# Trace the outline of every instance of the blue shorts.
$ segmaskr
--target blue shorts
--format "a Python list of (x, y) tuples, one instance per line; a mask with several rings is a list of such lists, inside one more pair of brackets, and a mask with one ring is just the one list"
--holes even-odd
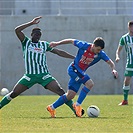
[(82, 72), (77, 70), (74, 66), (70, 65), (68, 69), (68, 73), (70, 77), (69, 84), (68, 85), (68, 89), (75, 91), (77, 93), (81, 85), (81, 84), (85, 84), (90, 78), (89, 76), (82, 71)]

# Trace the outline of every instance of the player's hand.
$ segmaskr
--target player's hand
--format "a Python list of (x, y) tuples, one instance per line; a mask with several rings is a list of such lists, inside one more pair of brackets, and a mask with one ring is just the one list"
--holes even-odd
[(55, 47), (60, 43), (56, 42), (50, 42), (50, 46), (51, 48)]
[(116, 63), (118, 63), (120, 59), (118, 56), (115, 60)]
[(39, 23), (41, 18), (43, 17), (41, 16), (37, 16), (39, 17), (35, 17), (31, 22), (33, 24), (38, 24)]
[(113, 70), (112, 73), (113, 74), (115, 79), (119, 78), (118, 77), (118, 72), (115, 70)]

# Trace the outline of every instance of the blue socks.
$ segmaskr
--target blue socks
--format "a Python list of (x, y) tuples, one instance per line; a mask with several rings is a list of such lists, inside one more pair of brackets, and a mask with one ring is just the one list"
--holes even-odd
[(62, 105), (67, 102), (68, 102), (66, 95), (66, 94), (63, 95), (58, 98), (60, 99), (56, 99), (58, 100), (54, 102), (52, 107), (55, 109), (56, 108)]
[[(52, 108), (55, 109), (60, 106), (64, 104), (65, 102), (67, 105), (68, 100), (66, 96), (66, 94), (63, 95), (58, 98), (60, 99), (58, 99), (52, 104)], [(77, 103), (80, 104), (81, 104), (90, 90), (86, 87), (84, 86), (81, 91), (78, 98)], [(68, 104), (68, 106), (69, 106), (69, 105)], [(71, 106), (72, 106), (72, 105), (71, 104)]]
[(83, 101), (90, 90), (86, 87), (84, 86), (81, 91), (78, 98), (77, 103), (80, 105)]

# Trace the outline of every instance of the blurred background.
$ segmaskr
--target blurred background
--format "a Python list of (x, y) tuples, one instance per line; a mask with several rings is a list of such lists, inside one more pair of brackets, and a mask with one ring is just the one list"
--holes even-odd
[(132, 15), (133, 11), (133, 1), (131, 0), (0, 0), (0, 15), (64, 15), (77, 16), (82, 15), (80, 16), (97, 15)]
[[(73, 38), (86, 41), (91, 43), (98, 35), (104, 38), (106, 44), (105, 51), (115, 63), (115, 53), (120, 39), (122, 35), (128, 32), (127, 25), (128, 21), (133, 20), (133, 0), (0, 0), (0, 89), (4, 87), (11, 90), (18, 80), (23, 76), (24, 72), (24, 63), (22, 50), (20, 42), (16, 36), (14, 30), (15, 27), (23, 23), (30, 21), (37, 16), (42, 16), (41, 22), (37, 26), (42, 29), (43, 33), (41, 40), (44, 40), (49, 42), (53, 41), (57, 41), (66, 38)], [(101, 61), (86, 71), (88, 75), (89, 74), (95, 84), (93, 90), (89, 93), (94, 94), (122, 94), (122, 88), (123, 84), (124, 74), (126, 59), (126, 55), (124, 49), (121, 53), (121, 58), (120, 62), (116, 64), (116, 68), (119, 73), (119, 79), (114, 79), (108, 66), (104, 61)], [(47, 55), (47, 62), (51, 73), (59, 82), (64, 89), (67, 90), (67, 86), (69, 79), (67, 72), (67, 66), (71, 63), (72, 59), (65, 59), (48, 52)], [(44, 89), (39, 85), (35, 85), (27, 91), (22, 94), (25, 95), (37, 95), (54, 94)], [(67, 51), (75, 55), (78, 49), (70, 44), (66, 46), (61, 46), (57, 47)], [(36, 26), (32, 26), (24, 30), (25, 34), (30, 38), (31, 29)], [(133, 85), (130, 89), (131, 94), (133, 91)]]

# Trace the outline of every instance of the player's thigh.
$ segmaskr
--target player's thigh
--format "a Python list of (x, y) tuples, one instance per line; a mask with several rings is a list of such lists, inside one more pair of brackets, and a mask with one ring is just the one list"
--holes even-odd
[(65, 93), (61, 86), (60, 85), (57, 80), (51, 80), (48, 84), (44, 86), (45, 88), (61, 96), (62, 95)]
[(81, 84), (85, 84), (90, 78), (87, 74), (85, 74), (77, 72), (71, 71), (69, 74), (70, 78), (68, 87), (70, 91), (71, 90), (72, 90), (76, 92), (77, 93), (78, 92), (81, 85)]
[[(90, 78), (89, 75), (86, 74), (86, 73), (80, 70), (78, 70), (75, 67), (71, 67), (68, 69), (68, 73), (70, 77), (70, 80), (75, 80), (76, 82), (80, 82), (80, 83), (85, 84)], [(71, 81), (70, 82), (71, 82)], [(73, 81), (72, 82), (73, 82)]]
[(80, 87), (82, 83), (76, 80), (75, 82), (75, 78), (70, 78), (68, 85), (68, 89), (73, 91), (77, 93), (78, 92)]
[(126, 86), (130, 85), (131, 79), (133, 77), (129, 76), (125, 76), (124, 83)]
[(21, 94), (23, 92), (27, 90), (28, 88), (28, 87), (21, 84), (16, 84), (13, 89), (11, 95), (12, 98), (14, 98)]

